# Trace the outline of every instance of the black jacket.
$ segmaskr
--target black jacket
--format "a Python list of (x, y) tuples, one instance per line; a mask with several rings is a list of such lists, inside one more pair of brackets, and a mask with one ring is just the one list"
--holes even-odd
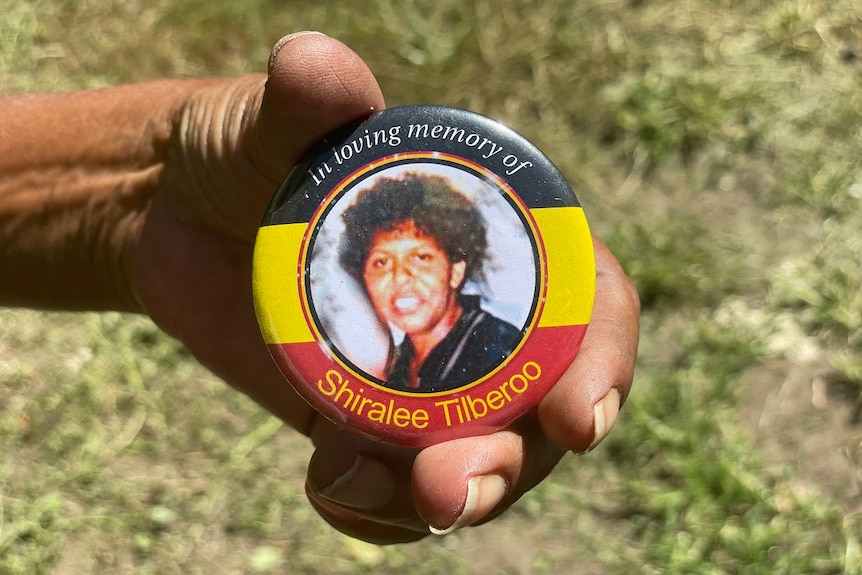
[(449, 333), (432, 351), (418, 371), (419, 388), (408, 388), (410, 363), (416, 353), (408, 336), (396, 349), (390, 360), (387, 387), (408, 391), (431, 392), (453, 389), (470, 383), (484, 376), (505, 359), (516, 346), (522, 335), (517, 328), (481, 309), (478, 296), (462, 296), (458, 299), (464, 311), (458, 322)]

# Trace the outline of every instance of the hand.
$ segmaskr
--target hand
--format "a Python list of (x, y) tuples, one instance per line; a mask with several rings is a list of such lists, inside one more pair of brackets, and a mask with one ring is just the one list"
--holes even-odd
[(549, 473), (568, 449), (578, 454), (592, 449), (608, 434), (631, 387), (638, 339), (639, 298), (615, 259), (601, 241), (594, 239), (597, 263), (596, 300), (592, 318), (578, 357), (541, 403), (535, 415), (493, 435), (454, 440), (429, 447), (418, 453), (381, 445), (340, 431), (319, 442), (308, 472), (307, 494), (321, 515), (340, 530), (358, 538), (381, 542), (404, 541), (424, 537), (430, 525), (435, 533), (447, 533), (464, 526), (483, 522), (503, 512)]
[(611, 253), (597, 240), (597, 298), (593, 319), (578, 358), (532, 416), (509, 429), (491, 435), (445, 442), (419, 451), (380, 444), (336, 428), (306, 405), (285, 382), (262, 343), (253, 310), (250, 281), (253, 240), (264, 209), (275, 187), (306, 148), (333, 129), (385, 106), (379, 87), (365, 64), (345, 46), (318, 33), (289, 36), (273, 50), (268, 78), (254, 76), (201, 83), (168, 118), (167, 161), (158, 177), (157, 191), (146, 208), (132, 224), (124, 255), (124, 268), (138, 302), (162, 329), (182, 340), (203, 364), (310, 438), (317, 446), (308, 471), (307, 493), (316, 510), (337, 529), (358, 538), (383, 543), (416, 540), (434, 530), (445, 532), (495, 517), (546, 476), (567, 450), (582, 452), (595, 446), (608, 432), (631, 385), (636, 348), (639, 306), (637, 296)]

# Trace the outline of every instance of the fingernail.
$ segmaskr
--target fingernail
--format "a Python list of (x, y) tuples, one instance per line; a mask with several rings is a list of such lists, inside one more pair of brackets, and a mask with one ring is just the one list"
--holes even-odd
[(468, 489), (464, 507), (460, 515), (450, 527), (439, 529), (429, 525), (431, 533), (442, 536), (451, 533), (460, 528), (474, 523), (486, 516), (501, 502), (507, 491), (507, 483), (502, 477), (495, 475), (472, 477), (468, 482)]
[(314, 31), (302, 31), (294, 33), (285, 36), (276, 42), (271, 52), (268, 64), (268, 70), (271, 74), (275, 59), (280, 50), (289, 42), (299, 37), (310, 35), (323, 35), (322, 33)]
[(367, 510), (379, 507), (390, 501), (394, 493), (394, 479), (389, 468), (378, 461), (358, 454), (352, 466), (332, 483), (318, 491), (318, 495), (329, 501), (345, 507)]
[(594, 406), (594, 438), (587, 451), (594, 449), (608, 434), (616, 421), (620, 408), (620, 394), (617, 389), (613, 389)]

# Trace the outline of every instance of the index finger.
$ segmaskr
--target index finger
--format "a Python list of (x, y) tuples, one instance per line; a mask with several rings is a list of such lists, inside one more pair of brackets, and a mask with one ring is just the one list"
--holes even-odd
[(592, 317), (578, 356), (539, 405), (538, 417), (543, 430), (549, 439), (559, 446), (577, 452), (587, 451), (597, 445), (609, 432), (615, 421), (620, 407), (629, 393), (633, 379), (638, 341), (640, 302), (636, 289), (626, 276), (620, 264), (603, 243), (594, 237), (596, 261), (596, 296)]

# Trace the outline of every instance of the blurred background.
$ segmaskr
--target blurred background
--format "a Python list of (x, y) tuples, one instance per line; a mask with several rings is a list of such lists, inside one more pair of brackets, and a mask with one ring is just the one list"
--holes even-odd
[(592, 454), (567, 457), (553, 474), (497, 521), (441, 539), (384, 548), (340, 536), (314, 514), (303, 494), (304, 466), (311, 451), (306, 441), (198, 366), (184, 350), (143, 318), (116, 314), (64, 314), (0, 309), (0, 574), (248, 573), (607, 574), (627, 573), (862, 574), (862, 86), (862, 7), (853, 0), (688, 0), (662, 3), (656, 0), (365, 0), (356, 2), (248, 0), (0, 0), (0, 92), (63, 91), (151, 79), (235, 75), (264, 71), (271, 45), (285, 33), (315, 28), (346, 42), (367, 61), (391, 105), (429, 103), (469, 108), (504, 122), (533, 140), (565, 173), (584, 206), (592, 227), (620, 259), (643, 298), (642, 341), (635, 387), (612, 435)]

